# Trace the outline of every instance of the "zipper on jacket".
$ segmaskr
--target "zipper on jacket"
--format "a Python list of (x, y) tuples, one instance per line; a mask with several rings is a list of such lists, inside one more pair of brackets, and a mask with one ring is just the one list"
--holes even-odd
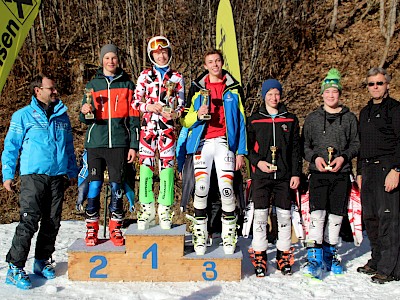
[(103, 97), (100, 93), (101, 103), (101, 108), (102, 106), (101, 111), (104, 112), (104, 102)]
[(89, 144), (91, 136), (91, 132), (95, 124), (94, 122), (90, 127), (88, 133), (87, 141)]
[(111, 92), (110, 88), (111, 82), (110, 82), (106, 79), (108, 86), (107, 93), (108, 91), (108, 136), (109, 148), (112, 148), (112, 140), (111, 136), (112, 132), (111, 127), (112, 122), (111, 116), (112, 118), (111, 111)]
[(118, 94), (116, 97), (115, 111), (116, 112), (117, 111), (118, 101)]

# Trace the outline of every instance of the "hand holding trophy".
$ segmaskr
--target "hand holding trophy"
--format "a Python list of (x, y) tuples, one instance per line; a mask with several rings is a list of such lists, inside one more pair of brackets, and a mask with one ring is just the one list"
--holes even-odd
[(164, 101), (166, 105), (164, 106), (163, 107), (163, 112), (170, 113), (172, 113), (173, 109), (175, 109), (175, 107), (171, 108), (171, 105), (170, 100), (173, 90), (175, 89), (176, 83), (171, 81), (167, 81), (165, 85), (167, 90), (166, 91), (166, 95), (164, 99)]
[(273, 164), (268, 168), (273, 171), (277, 171), (276, 160), (276, 155), (277, 147), (275, 146), (270, 146), (270, 149), (272, 153), (272, 160), (271, 164)]
[[(85, 88), (84, 92), (86, 96), (86, 103), (92, 106), (93, 106), (93, 99), (92, 95), (93, 89), (89, 89)], [(85, 119), (90, 120), (94, 119), (94, 115), (91, 111), (86, 114), (85, 115)]]
[[(200, 92), (200, 94), (203, 98), (202, 105), (208, 105), (208, 102), (210, 94), (210, 90), (206, 89), (201, 89)], [(211, 119), (211, 115), (207, 114), (202, 114), (204, 115), (200, 115), (199, 118), (201, 120), (209, 120)]]
[(332, 170), (332, 166), (330, 165), (332, 160), (332, 155), (334, 151), (334, 148), (332, 147), (327, 147), (328, 157), (328, 164), (325, 168), (325, 170)]

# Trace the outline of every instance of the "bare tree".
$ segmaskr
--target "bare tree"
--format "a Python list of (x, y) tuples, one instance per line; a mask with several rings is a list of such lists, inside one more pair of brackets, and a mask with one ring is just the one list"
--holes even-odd
[(398, 0), (391, 0), (390, 3), (390, 7), (389, 14), (388, 18), (386, 22), (386, 29), (385, 26), (385, 2), (386, 1), (382, 0), (380, 2), (380, 29), (383, 36), (386, 40), (385, 47), (379, 66), (383, 67), (386, 61), (388, 54), (390, 43), (394, 33), (396, 20), (396, 13)]

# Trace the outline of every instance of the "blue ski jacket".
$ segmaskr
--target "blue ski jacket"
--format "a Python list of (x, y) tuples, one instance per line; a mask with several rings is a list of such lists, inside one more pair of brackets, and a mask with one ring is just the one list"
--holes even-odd
[[(248, 153), (247, 146), (246, 127), (244, 109), (242, 104), (243, 98), (243, 91), (238, 81), (235, 80), (227, 71), (223, 70), (223, 75), (226, 76), (226, 86), (223, 92), (223, 106), (225, 115), (226, 129), (226, 133), (229, 149), (236, 154), (245, 155)], [(205, 79), (208, 74), (208, 70), (192, 83), (188, 97), (187, 106), (190, 105), (188, 112), (182, 122), (183, 126), (189, 129), (186, 148), (188, 154), (196, 153), (198, 147), (207, 121), (197, 119), (197, 112), (203, 102), (203, 97), (200, 93), (200, 89), (205, 89)]]
[(40, 105), (36, 98), (33, 96), (30, 104), (15, 112), (12, 116), (9, 129), (4, 142), (4, 150), (2, 154), (2, 168), (3, 182), (9, 179), (13, 180), (18, 165), (20, 175), (39, 174), (44, 174), (50, 176), (66, 175), (70, 178), (77, 178), (78, 170), (74, 150), (72, 130), (69, 118), (67, 114), (67, 108), (59, 99), (54, 105), (54, 111), (48, 120), (45, 110)]

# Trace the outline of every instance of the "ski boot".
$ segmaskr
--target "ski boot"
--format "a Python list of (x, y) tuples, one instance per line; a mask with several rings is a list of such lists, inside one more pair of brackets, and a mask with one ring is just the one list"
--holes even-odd
[(54, 263), (52, 260), (53, 259), (47, 260), (43, 260), (35, 259), (34, 262), (33, 266), (33, 270), (34, 274), (44, 277), (47, 279), (54, 279), (56, 276), (55, 272)]
[(234, 253), (236, 247), (237, 239), (236, 225), (237, 221), (237, 216), (224, 216), (221, 218), (222, 222), (222, 231), (221, 235), (223, 243), (223, 248), (224, 252), (226, 255), (230, 255)]
[(87, 219), (86, 222), (86, 228), (87, 228), (85, 241), (87, 246), (93, 246), (97, 245), (98, 241), (99, 222), (96, 220)]
[(159, 203), (158, 206), (158, 210), (159, 224), (162, 230), (163, 229), (167, 229), (165, 230), (171, 229), (172, 224), (172, 220), (174, 213), (172, 210), (172, 205), (170, 206), (166, 206), (162, 204)]
[(146, 204), (145, 203), (141, 203), (141, 208), (139, 212), (138, 213), (138, 221), (137, 219), (138, 226), (138, 230), (146, 230), (151, 226), (155, 225), (155, 204), (156, 203), (153, 202)]
[(192, 225), (191, 225), (193, 237), (193, 242), (194, 248), (196, 255), (204, 255), (206, 251), (206, 245), (208, 234), (207, 225), (207, 221), (208, 221), (207, 217), (193, 217), (189, 215), (186, 215), (186, 218), (192, 221)]
[(9, 263), (9, 268), (7, 272), (6, 279), (5, 283), (14, 285), (18, 288), (26, 290), (31, 288), (32, 286), (29, 276), (26, 273), (22, 267), (18, 267), (11, 263)]
[(124, 244), (124, 238), (122, 234), (121, 227), (122, 229), (122, 219), (120, 218), (115, 218), (115, 214), (113, 213), (112, 212), (112, 216), (109, 222), (109, 225), (110, 239), (116, 247), (117, 246), (123, 246)]
[(322, 271), (322, 248), (308, 248), (307, 253), (307, 261), (305, 265), (303, 267), (303, 274), (307, 276), (316, 279), (321, 279)]
[(255, 251), (251, 256), (251, 260), (255, 271), (256, 277), (265, 277), (267, 273), (267, 256), (266, 251)]
[(337, 252), (337, 248), (335, 246), (325, 243), (324, 242), (322, 247), (323, 253), (323, 259), (325, 266), (326, 271), (331, 272), (336, 275), (344, 274), (343, 273), (343, 268), (341, 265), (341, 260)]
[(277, 250), (277, 255), (276, 259), (277, 265), (277, 269), (280, 270), (283, 275), (292, 275), (292, 268), (291, 268), (294, 263), (294, 253), (293, 255), (294, 248), (292, 247), (287, 251), (283, 251)]

